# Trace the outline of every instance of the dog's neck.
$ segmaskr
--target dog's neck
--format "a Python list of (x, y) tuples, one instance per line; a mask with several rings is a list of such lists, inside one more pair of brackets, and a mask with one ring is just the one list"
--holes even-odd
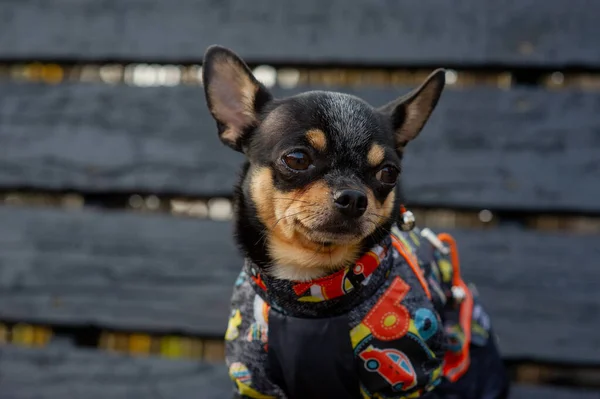
[(355, 262), (371, 248), (382, 240), (388, 234), (393, 223), (398, 219), (399, 209), (398, 205), (401, 201), (400, 189), (396, 194), (396, 205), (389, 221), (363, 240), (358, 246), (358, 250), (354, 250), (351, 261), (346, 264), (333, 267), (326, 261), (323, 265), (307, 268), (301, 268), (285, 262), (275, 262), (271, 256), (272, 247), (269, 246), (268, 230), (258, 216), (256, 208), (250, 199), (246, 180), (246, 176), (250, 167), (247, 163), (243, 168), (241, 177), (234, 194), (234, 212), (236, 241), (243, 254), (257, 266), (274, 278), (293, 281), (307, 281), (316, 279), (335, 272)]
[(325, 276), (331, 273), (333, 273), (340, 269), (338, 268), (325, 267), (327, 266), (312, 268), (298, 268), (297, 266), (284, 263), (278, 263), (269, 267), (269, 274), (278, 279), (293, 281), (311, 281)]
[(278, 278), (263, 272), (264, 269), (253, 263), (251, 259), (246, 259), (244, 267), (245, 276), (256, 293), (260, 296), (270, 305), (282, 312), (299, 317), (328, 317), (342, 314), (356, 307), (359, 303), (372, 296), (386, 279), (396, 257), (392, 254), (392, 236), (387, 236), (358, 259), (355, 265), (341, 269), (324, 277), (307, 281), (292, 281)]

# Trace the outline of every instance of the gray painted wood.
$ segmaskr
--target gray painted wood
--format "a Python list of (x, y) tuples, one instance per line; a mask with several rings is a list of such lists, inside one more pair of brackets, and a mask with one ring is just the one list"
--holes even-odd
[(458, 244), (462, 270), (466, 280), (474, 282), (484, 305), (489, 311), (499, 339), (500, 349), (509, 357), (597, 363), (600, 359), (598, 348), (598, 332), (600, 328), (600, 294), (594, 286), (599, 279), (598, 264), (600, 257), (599, 236), (527, 231), (508, 227), (484, 231), (468, 230), (451, 230)]
[(435, 0), (409, 1), (393, 1), (379, 0), (367, 2), (339, 0), (329, 1), (325, 6), (320, 0), (309, 0), (292, 5), (273, 0), (247, 2), (242, 0), (187, 0), (174, 3), (164, 0), (131, 1), (115, 0), (55, 0), (42, 2), (37, 0), (5, 0), (0, 3), (0, 59), (147, 60), (161, 60), (173, 62), (199, 61), (208, 45), (219, 43), (234, 48), (253, 62), (274, 62), (287, 64), (306, 63), (324, 64), (343, 63), (370, 65), (458, 64), (463, 65), (513, 64), (520, 65), (572, 65), (599, 66), (600, 52), (596, 42), (600, 30), (595, 17), (600, 11), (598, 3), (592, 0), (532, 0), (440, 2)]
[(28, 349), (10, 346), (0, 346), (0, 398), (5, 399), (137, 399), (190, 399), (194, 398), (211, 399), (224, 399), (232, 396), (232, 383), (228, 376), (225, 364), (213, 364), (179, 360), (168, 360), (155, 357), (133, 357), (85, 349), (63, 348)]
[(0, 231), (0, 320), (27, 320), (36, 322), (71, 325), (92, 324), (98, 326), (120, 328), (132, 331), (182, 332), (221, 337), (226, 327), (229, 310), (229, 298), (235, 279), (242, 267), (242, 262), (233, 243), (231, 224), (179, 218), (162, 215), (142, 216), (131, 213), (69, 212), (0, 207)]
[(44, 189), (127, 192), (137, 191), (174, 192), (217, 195), (230, 193), (241, 158), (221, 145), (216, 136), (216, 125), (210, 120), (200, 88), (155, 89), (143, 90), (124, 86), (120, 87), (80, 85), (42, 86), (9, 84), (0, 88), (0, 187), (24, 186)]
[[(9, 346), (0, 346), (0, 391), (3, 399), (103, 399), (130, 399), (134, 398), (187, 399), (197, 398), (206, 399), (221, 399), (231, 397), (232, 387), (224, 364), (211, 364), (180, 360), (169, 360), (157, 358), (136, 358), (120, 355), (81, 349), (32, 349)], [(600, 399), (600, 392), (556, 387), (513, 386), (510, 399)]]
[[(119, 212), (73, 211), (11, 207), (0, 208), (0, 319), (76, 326), (90, 324), (106, 328), (163, 333), (174, 332), (204, 336), (223, 336), (229, 313), (229, 295), (243, 262), (231, 243), (230, 224), (177, 218), (163, 215), (140, 215)], [(465, 279), (475, 282), (490, 313), (505, 357), (599, 363), (598, 336), (600, 325), (600, 293), (597, 289), (599, 249), (597, 235), (546, 234), (509, 228), (491, 230), (453, 230), (459, 245)]]
[[(241, 155), (223, 146), (216, 136), (216, 128), (206, 109), (201, 89), (197, 87), (155, 88), (139, 88), (124, 86), (69, 84), (57, 86), (2, 84), (0, 91), (0, 188), (24, 187), (45, 190), (68, 190), (92, 192), (139, 192), (172, 193), (202, 196), (229, 195), (242, 159)], [(594, 212), (600, 211), (600, 158), (600, 122), (596, 116), (600, 109), (600, 93), (568, 90), (550, 91), (532, 88), (519, 88), (507, 91), (486, 87), (458, 90), (448, 89), (422, 135), (407, 148), (404, 170), (405, 190), (411, 205)], [(383, 104), (408, 90), (404, 88), (384, 89), (366, 88), (341, 90), (362, 97), (375, 105)], [(286, 96), (308, 88), (275, 91), (278, 96)]]
[(509, 399), (600, 399), (600, 392), (593, 390), (588, 390), (572, 388), (558, 387), (530, 386), (524, 385), (518, 385), (513, 388)]

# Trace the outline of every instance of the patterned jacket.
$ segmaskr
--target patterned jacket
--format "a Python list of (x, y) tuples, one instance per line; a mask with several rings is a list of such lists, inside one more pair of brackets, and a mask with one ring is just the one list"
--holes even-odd
[(226, 335), (227, 365), (238, 396), (257, 399), (268, 398), (421, 398), (441, 383), (459, 379), (469, 368), (469, 346), (485, 346), (491, 334), (489, 318), (475, 296), (475, 290), (465, 285), (460, 276), (456, 249), (450, 236), (441, 233), (437, 239), (429, 229), (404, 232), (395, 227), (390, 235), (358, 260), (354, 266), (310, 282), (289, 282), (272, 279), (248, 260), (235, 285), (232, 301), (232, 310)]

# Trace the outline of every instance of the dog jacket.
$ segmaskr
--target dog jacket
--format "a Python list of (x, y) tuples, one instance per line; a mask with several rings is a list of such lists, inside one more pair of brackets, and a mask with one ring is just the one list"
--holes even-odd
[[(436, 237), (429, 229), (404, 232), (394, 225), (390, 235), (360, 258), (353, 266), (312, 281), (296, 282), (272, 279), (248, 259), (234, 286), (231, 315), (226, 333), (226, 360), (237, 397), (260, 399), (269, 398), (307, 399), (366, 398), (499, 398), (505, 382), (505, 375), (494, 344), (489, 317), (478, 300), (476, 290), (462, 281), (458, 263), (458, 255), (452, 238), (444, 233)], [(481, 370), (468, 372), (472, 360), (480, 363)], [(457, 392), (460, 379), (467, 380)], [(481, 383), (480, 378), (487, 378), (492, 382)], [(474, 353), (484, 359), (472, 359)], [(481, 374), (467, 378), (466, 374)]]

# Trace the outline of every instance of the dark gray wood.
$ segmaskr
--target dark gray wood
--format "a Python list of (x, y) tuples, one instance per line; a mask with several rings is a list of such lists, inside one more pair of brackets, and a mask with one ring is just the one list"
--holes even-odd
[(238, 166), (242, 157), (222, 146), (216, 136), (216, 127), (207, 113), (201, 88), (154, 89), (142, 90), (130, 87), (114, 87), (98, 85), (63, 85), (59, 86), (9, 85), (0, 88), (0, 187), (17, 187), (21, 186), (44, 189), (123, 192), (144, 191), (185, 193), (200, 195), (230, 194)]
[(110, 213), (83, 211), (65, 212), (58, 210), (40, 210), (3, 207), (0, 213), (0, 320), (8, 320), (71, 325), (91, 324), (96, 326), (118, 328), (131, 331), (180, 332), (191, 333), (207, 337), (222, 337), (229, 313), (229, 298), (234, 282), (242, 267), (242, 262), (233, 243), (231, 224), (171, 217), (164, 215), (141, 216), (131, 213)]
[(513, 388), (509, 399), (600, 399), (600, 391), (580, 389), (575, 388), (535, 386), (518, 385)]
[[(64, 399), (131, 399), (135, 398), (186, 399), (198, 398), (207, 399), (221, 399), (231, 397), (232, 387), (224, 364), (211, 364), (180, 360), (169, 360), (157, 358), (136, 358), (96, 351), (80, 349), (55, 348), (31, 349), (8, 346), (0, 346), (0, 390), (2, 399)], [(554, 387), (545, 387), (518, 385), (512, 388), (510, 399), (600, 399), (600, 392)]]
[(598, 349), (598, 332), (600, 328), (600, 292), (594, 287), (600, 276), (597, 265), (600, 258), (599, 236), (562, 233), (544, 233), (507, 227), (484, 231), (468, 230), (451, 230), (458, 244), (462, 268), (466, 280), (474, 282), (484, 304), (491, 315), (494, 327), (498, 335), (501, 350), (507, 356), (522, 359), (542, 359), (564, 362), (585, 362), (598, 363), (600, 356)]
[(570, 3), (559, 0), (512, 0), (503, 2), (470, 0), (454, 3), (426, 0), (416, 2), (408, 0), (394, 1), (379, 0), (366, 2), (339, 0), (331, 1), (324, 5), (320, 0), (309, 0), (293, 5), (284, 4), (275, 0), (259, 0), (249, 3), (242, 0), (187, 0), (174, 3), (164, 0), (128, 1), (114, 0), (51, 0), (5, 0), (0, 3), (0, 59), (157, 60), (176, 62), (187, 60), (199, 61), (208, 45), (219, 43), (234, 48), (252, 62), (271, 62), (287, 64), (317, 64), (348, 63), (366, 65), (460, 64), (465, 65), (511, 64), (522, 65), (573, 65), (596, 66), (600, 65), (600, 51), (596, 42), (600, 29), (594, 17), (600, 13), (600, 5), (592, 0), (576, 0)]
[[(160, 333), (177, 332), (202, 336), (222, 336), (227, 322), (230, 291), (243, 263), (230, 241), (230, 224), (177, 218), (161, 215), (139, 215), (119, 212), (77, 211), (0, 207), (0, 319), (75, 326), (91, 324), (99, 327)], [(600, 293), (597, 289), (599, 249), (597, 235), (546, 234), (509, 228), (491, 230), (461, 230), (453, 232), (459, 243), (465, 279), (475, 282), (492, 316), (504, 355), (511, 358), (527, 358), (556, 361), (599, 362), (598, 342)]]
[(233, 385), (228, 376), (225, 364), (213, 364), (179, 360), (169, 360), (153, 357), (132, 357), (93, 350), (61, 348), (28, 349), (9, 346), (0, 346), (0, 398), (5, 399), (139, 399), (190, 399), (194, 398), (211, 399), (222, 399), (231, 397)]
[[(0, 90), (0, 188), (24, 187), (38, 189), (78, 190), (90, 192), (136, 192), (179, 193), (204, 196), (229, 195), (243, 156), (223, 146), (216, 136), (216, 127), (204, 105), (203, 94), (199, 87), (141, 88), (121, 86), (70, 84), (55, 86), (3, 84)], [(594, 212), (600, 211), (600, 146), (599, 93), (568, 90), (556, 92), (522, 87), (508, 91), (484, 87), (459, 90), (448, 89), (431, 119), (419, 138), (407, 148), (404, 177), (407, 196), (411, 205)], [(343, 90), (362, 97), (376, 105), (382, 104), (409, 90), (405, 88), (389, 89), (365, 89)], [(289, 95), (308, 88), (299, 88), (294, 90), (274, 90), (278, 96)]]

